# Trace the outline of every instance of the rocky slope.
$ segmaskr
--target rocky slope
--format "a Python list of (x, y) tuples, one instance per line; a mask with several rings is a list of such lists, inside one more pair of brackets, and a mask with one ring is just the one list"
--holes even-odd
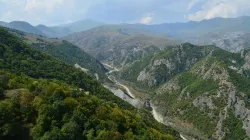
[(131, 34), (127, 33), (123, 26), (103, 26), (86, 31), (73, 34), (62, 38), (78, 46), (88, 53), (90, 54), (99, 60), (116, 67), (122, 67), (151, 53), (159, 50), (167, 45), (173, 44), (176, 42), (165, 37), (156, 37), (141, 35)]
[(200, 139), (241, 139), (250, 138), (250, 101), (249, 103), (250, 91), (249, 89), (250, 85), (249, 75), (250, 63), (250, 50), (241, 51), (241, 53), (231, 53), (213, 46), (197, 46), (187, 43), (181, 45), (169, 48), (153, 55), (149, 56), (145, 59), (136, 62), (122, 71), (120, 74), (120, 79), (151, 96), (151, 101), (159, 114), (164, 117), (161, 119), (166, 123), (181, 131), (185, 134)]
[(233, 52), (239, 52), (244, 49), (246, 49), (250, 47), (250, 33), (248, 32), (234, 32), (223, 34), (217, 33), (213, 33), (211, 32), (200, 36), (187, 39), (185, 40), (195, 44), (206, 45), (208, 44), (212, 45), (212, 44), (217, 46), (225, 50)]

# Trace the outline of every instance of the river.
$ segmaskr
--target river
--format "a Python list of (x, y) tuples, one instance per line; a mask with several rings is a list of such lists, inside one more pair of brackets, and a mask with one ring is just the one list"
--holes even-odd
[[(116, 87), (106, 85), (103, 86), (108, 89), (118, 97), (129, 103), (134, 106), (138, 108), (142, 107), (144, 104), (144, 103), (141, 99), (137, 99), (134, 95), (129, 89), (127, 86), (120, 83), (113, 77), (111, 76), (112, 72), (119, 71), (118, 69), (106, 64), (103, 65), (107, 66), (114, 69), (112, 70), (110, 70), (107, 74), (108, 78), (116, 84), (118, 86)], [(154, 118), (159, 122), (165, 125), (167, 125), (164, 121), (163, 116), (159, 113), (156, 110), (153, 104), (151, 102), (152, 111), (151, 112)], [(187, 140), (181, 133), (180, 136), (183, 140)], [(125, 93), (122, 89), (118, 88), (117, 87), (123, 87), (122, 88), (126, 91)]]

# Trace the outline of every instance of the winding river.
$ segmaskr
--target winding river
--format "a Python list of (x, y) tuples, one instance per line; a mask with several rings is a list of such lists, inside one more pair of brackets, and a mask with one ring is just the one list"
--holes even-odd
[[(145, 103), (141, 100), (136, 98), (126, 85), (124, 85), (118, 82), (115, 78), (116, 77), (111, 76), (112, 73), (116, 71), (120, 71), (118, 69), (111, 66), (103, 63), (103, 65), (108, 66), (106, 67), (113, 68), (107, 74), (108, 78), (115, 83), (118, 87), (122, 87), (125, 91), (125, 93), (122, 89), (115, 87), (107, 85), (104, 85), (104, 87), (108, 89), (112, 92), (118, 97), (128, 102), (132, 105), (138, 108), (142, 107), (144, 104)], [(151, 103), (150, 102), (152, 109), (152, 111), (151, 111), (154, 118), (159, 122), (165, 125), (167, 125), (164, 121), (163, 116), (159, 113), (156, 110), (153, 104)], [(181, 133), (180, 136), (183, 140), (187, 140)]]

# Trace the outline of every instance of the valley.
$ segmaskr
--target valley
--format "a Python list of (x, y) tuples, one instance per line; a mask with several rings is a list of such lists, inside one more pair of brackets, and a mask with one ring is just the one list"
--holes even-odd
[[(169, 123), (165, 123), (163, 120), (163, 116), (159, 113), (158, 113), (154, 107), (154, 105), (149, 101), (148, 105), (146, 105), (148, 99), (144, 98), (136, 97), (135, 96), (126, 85), (121, 84), (114, 78), (110, 78), (110, 73), (111, 75), (113, 71), (119, 71), (118, 69), (114, 68), (115, 69), (111, 69), (107, 76), (108, 76), (110, 80), (114, 82), (115, 85), (109, 86), (111, 85), (105, 85), (104, 83), (104, 87), (108, 89), (112, 92), (118, 97), (134, 106), (138, 108), (148, 108), (148, 110), (150, 110), (154, 118), (159, 122), (165, 125), (168, 125), (169, 127)], [(180, 136), (183, 140), (187, 140), (181, 133)], [(105, 65), (104, 63), (104, 65), (109, 67), (112, 68), (108, 65)], [(135, 89), (134, 91), (136, 92)]]
[[(238, 129), (240, 135), (246, 138), (248, 131), (249, 122), (248, 119), (249, 115), (248, 104), (248, 88), (246, 87), (246, 91), (241, 90), (250, 82), (238, 81), (239, 83), (231, 83), (228, 78), (233, 79), (237, 77), (242, 77), (241, 73), (248, 77), (249, 69), (245, 67), (248, 62), (248, 49), (243, 54), (227, 52), (214, 46), (196, 46), (189, 43), (185, 43), (159, 52), (153, 55), (139, 61), (136, 61), (129, 66), (120, 70), (112, 71), (109, 76), (113, 74), (113, 79), (117, 78), (120, 82), (125, 84), (129, 89), (133, 89), (135, 93), (139, 91), (139, 99), (145, 103), (145, 101), (149, 100), (153, 115), (156, 120), (174, 128), (178, 131), (184, 134), (188, 138), (209, 139), (209, 137), (219, 137), (225, 135), (228, 126), (224, 126), (227, 120), (227, 117), (233, 118), (236, 116), (228, 116), (226, 112), (235, 110), (235, 113), (243, 115), (244, 117), (238, 119), (238, 125), (242, 125)], [(236, 132), (231, 134), (232, 137), (237, 137), (239, 136)], [(207, 130), (212, 130), (208, 136), (207, 134)], [(243, 87), (236, 86), (240, 83)], [(224, 113), (224, 119), (221, 117)]]

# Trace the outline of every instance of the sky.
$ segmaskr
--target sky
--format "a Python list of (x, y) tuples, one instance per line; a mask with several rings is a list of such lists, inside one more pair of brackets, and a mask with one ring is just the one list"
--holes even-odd
[(198, 21), (219, 17), (228, 18), (242, 16), (250, 16), (250, 0), (0, 0), (0, 21), (10, 22), (13, 21), (27, 21), (33, 25), (44, 24), (50, 26), (65, 24), (85, 19), (91, 19), (101, 21), (109, 24), (128, 23), (155, 24), (194, 21)]

